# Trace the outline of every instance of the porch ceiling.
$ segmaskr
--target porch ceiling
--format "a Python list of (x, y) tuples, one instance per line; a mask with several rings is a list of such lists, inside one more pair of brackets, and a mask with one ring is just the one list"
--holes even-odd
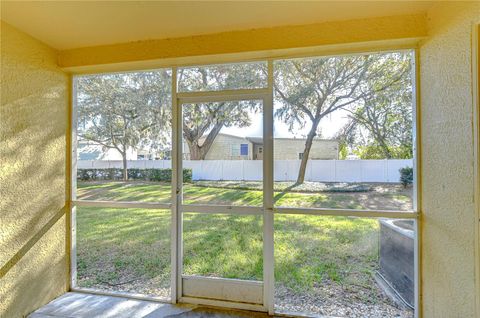
[(1, 19), (53, 47), (60, 50), (155, 39), (161, 39), (258, 28), (265, 28), (286, 25), (300, 25), (325, 22), (386, 16), (424, 13), (435, 1), (311, 1), (307, 2), (291, 1), (261, 1), (257, 2), (235, 1), (214, 2), (210, 1), (102, 1), (29, 1), (25, 2), (11, 1), (1, 1)]

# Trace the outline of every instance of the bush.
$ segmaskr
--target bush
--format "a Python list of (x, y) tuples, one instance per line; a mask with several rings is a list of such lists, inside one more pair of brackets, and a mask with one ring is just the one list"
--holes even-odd
[[(77, 179), (83, 181), (96, 181), (111, 180), (115, 181), (123, 179), (123, 169), (119, 168), (108, 168), (104, 169), (77, 169)], [(171, 182), (172, 176), (172, 169), (144, 169), (132, 168), (127, 171), (129, 180), (138, 180), (162, 182)], [(183, 169), (183, 182), (192, 182), (192, 169)]]
[(411, 167), (405, 167), (400, 169), (399, 168), (400, 176), (400, 181), (405, 188), (409, 185), (413, 183), (413, 168)]

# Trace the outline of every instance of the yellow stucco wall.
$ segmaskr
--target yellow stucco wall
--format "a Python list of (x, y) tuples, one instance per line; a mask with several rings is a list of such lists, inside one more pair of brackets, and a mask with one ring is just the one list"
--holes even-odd
[(68, 287), (68, 279), (66, 197), (66, 135), (68, 119), (68, 76), (57, 67), (57, 52), (25, 34), (2, 22), (1, 27), (1, 97), (0, 120), (0, 286), (0, 317), (22, 317), (66, 291)]
[(423, 200), (422, 244), (423, 306), (424, 317), (475, 317), (475, 297), (478, 292), (475, 288), (475, 233), (476, 219), (473, 199), (474, 195), (473, 109), (472, 90), (472, 31), (474, 23), (480, 23), (480, 3), (445, 3), (437, 5), (428, 12), (428, 38), (420, 47), (421, 83), (422, 174), (423, 180), (422, 192)]

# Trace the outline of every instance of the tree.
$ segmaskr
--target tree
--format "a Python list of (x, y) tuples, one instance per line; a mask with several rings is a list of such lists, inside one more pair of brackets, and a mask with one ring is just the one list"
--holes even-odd
[(78, 136), (83, 139), (92, 141), (101, 145), (105, 148), (115, 149), (121, 154), (123, 163), (123, 179), (128, 180), (127, 151), (132, 148), (147, 147), (154, 149), (165, 146), (169, 141), (171, 114), (171, 76), (169, 71), (153, 71), (151, 72), (144, 72), (104, 75), (87, 76), (79, 78), (77, 84)]
[(339, 145), (339, 159), (343, 160), (346, 159), (349, 153), (349, 146), (355, 143), (356, 137), (355, 133), (357, 128), (357, 123), (353, 120), (349, 120), (335, 135), (334, 139), (338, 141)]
[(184, 106), (183, 111), (184, 118), (183, 123), (183, 133), (185, 141), (189, 147), (191, 160), (204, 160), (210, 148), (218, 134), (223, 127), (228, 127), (232, 126), (241, 127), (247, 127), (251, 124), (250, 111), (256, 111), (260, 107), (257, 103), (250, 101), (241, 101), (237, 102), (208, 103), (198, 104), (192, 104)]
[[(234, 126), (239, 127), (245, 127), (251, 124), (250, 114), (259, 110), (259, 103), (254, 101), (242, 101), (238, 102), (223, 102), (188, 104), (182, 105), (183, 113), (183, 136), (185, 141), (189, 148), (191, 160), (203, 160), (208, 152), (215, 139), (222, 128)], [(179, 73), (179, 89), (182, 91), (195, 91), (218, 90), (261, 87), (262, 81), (266, 82), (264, 70), (258, 68), (258, 64), (236, 64), (232, 65), (225, 65), (205, 67), (199, 67), (181, 70)]]
[(276, 111), (275, 115), (288, 124), (291, 131), (298, 125), (304, 128), (308, 122), (310, 126), (296, 183), (300, 184), (304, 182), (305, 173), (310, 151), (321, 121), (324, 117), (340, 109), (355, 107), (362, 101), (386, 89), (401, 79), (406, 72), (405, 65), (397, 63), (402, 53), (393, 53), (357, 56), (346, 56), (310, 59), (285, 60), (275, 64), (275, 85), (276, 99), (281, 105)]
[(349, 131), (350, 139), (355, 139), (354, 134), (360, 135), (361, 137), (356, 146), (356, 151), (362, 159), (401, 159), (412, 158), (413, 154), (412, 140), (412, 87), (410, 77), (410, 65), (409, 60), (398, 61), (405, 64), (405, 73), (399, 80), (384, 90), (373, 95), (365, 97), (358, 109), (350, 110), (350, 117), (357, 127), (357, 131)]

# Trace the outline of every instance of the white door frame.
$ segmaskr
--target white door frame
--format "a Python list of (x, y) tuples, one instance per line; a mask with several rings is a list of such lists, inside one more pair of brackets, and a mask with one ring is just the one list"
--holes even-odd
[[(264, 311), (274, 314), (273, 294), (274, 281), (273, 268), (274, 264), (273, 249), (273, 63), (268, 61), (268, 73), (267, 88), (230, 90), (201, 92), (177, 92), (177, 69), (173, 67), (172, 76), (172, 103), (173, 107), (172, 134), (173, 147), (172, 166), (173, 172), (172, 179), (172, 194), (174, 198), (172, 206), (172, 303), (183, 302)], [(183, 173), (182, 164), (183, 160), (182, 129), (182, 105), (189, 103), (224, 102), (225, 101), (257, 100), (262, 101), (263, 111), (263, 129), (264, 149), (263, 172), (263, 207), (196, 204), (183, 204)], [(222, 213), (242, 215), (250, 214), (263, 216), (263, 282), (190, 276), (183, 275), (183, 261), (182, 216), (183, 212), (212, 213)], [(218, 300), (218, 289), (229, 291), (224, 294), (225, 300)]]

